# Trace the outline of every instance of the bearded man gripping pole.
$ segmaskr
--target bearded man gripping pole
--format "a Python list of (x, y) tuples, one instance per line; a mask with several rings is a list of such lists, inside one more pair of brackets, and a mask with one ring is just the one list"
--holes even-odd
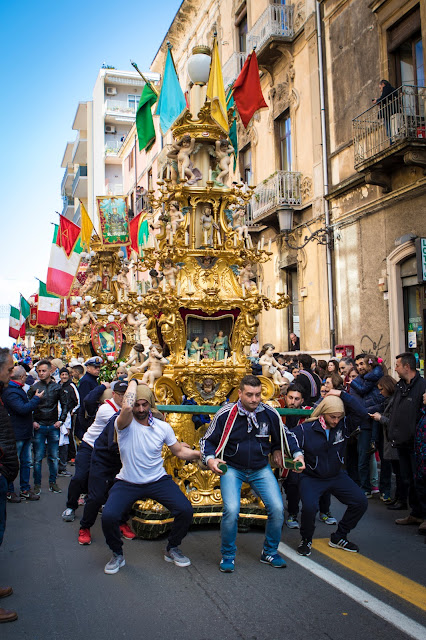
[(178, 442), (172, 428), (169, 424), (154, 417), (151, 410), (152, 394), (148, 386), (140, 385), (134, 379), (129, 382), (128, 388), (124, 396), (121, 412), (116, 420), (115, 425), (122, 464), (102, 513), (102, 526), (106, 541), (114, 554), (103, 570), (108, 574), (117, 573), (125, 564), (119, 527), (123, 514), (127, 512), (135, 501), (150, 498), (157, 501), (170, 511), (174, 519), (167, 546), (164, 553), (164, 559), (180, 567), (191, 565), (190, 560), (180, 551), (179, 546), (186, 534), (192, 521), (193, 513), (192, 506), (172, 478), (163, 468), (162, 449), (165, 443), (174, 455), (181, 459), (189, 461), (200, 459), (201, 454), (183, 443)]

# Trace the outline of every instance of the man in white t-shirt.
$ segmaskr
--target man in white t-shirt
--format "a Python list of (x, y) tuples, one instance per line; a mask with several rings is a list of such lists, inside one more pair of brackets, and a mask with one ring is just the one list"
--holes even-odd
[(185, 536), (192, 521), (193, 513), (191, 504), (170, 476), (166, 472), (163, 465), (162, 450), (164, 443), (168, 446), (172, 454), (183, 460), (191, 461), (201, 459), (200, 451), (193, 450), (186, 444), (178, 442), (170, 424), (153, 417), (151, 410), (151, 401), (152, 395), (149, 388), (132, 379), (124, 396), (121, 412), (115, 422), (122, 467), (110, 492), (102, 514), (102, 526), (106, 541), (113, 553), (112, 557), (105, 567), (105, 574), (115, 574), (125, 564), (119, 527), (122, 517), (137, 500), (153, 499), (170, 511), (174, 519), (167, 546), (164, 553), (164, 559), (180, 567), (191, 565), (190, 560), (180, 551), (179, 546)]

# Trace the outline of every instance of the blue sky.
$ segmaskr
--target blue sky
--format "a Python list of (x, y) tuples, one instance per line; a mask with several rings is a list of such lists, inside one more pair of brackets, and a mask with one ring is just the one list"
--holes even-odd
[[(2, 2), (0, 12), (0, 48), (2, 60), (0, 114), (2, 125), (0, 163), (1, 188), (2, 194), (0, 250), (0, 305), (18, 305), (20, 291), (26, 297), (37, 290), (36, 277), (45, 280), (53, 229), (50, 223), (58, 220), (55, 211), (62, 211), (60, 188), (63, 172), (60, 165), (67, 141), (74, 139), (75, 133), (71, 128), (78, 102), (91, 99), (93, 87), (99, 70), (104, 62), (119, 69), (131, 69), (130, 59), (135, 60), (142, 71), (148, 69), (182, 0), (163, 0), (159, 2), (128, 0), (124, 3), (108, 0), (88, 0), (84, 3), (43, 0), (39, 2), (24, 0), (20, 2)], [(9, 344), (7, 318), (0, 318), (0, 346)]]

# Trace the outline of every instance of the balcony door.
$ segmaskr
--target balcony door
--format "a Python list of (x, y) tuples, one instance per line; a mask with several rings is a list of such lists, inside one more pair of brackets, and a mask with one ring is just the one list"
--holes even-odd
[(292, 155), (291, 132), (291, 120), (287, 111), (285, 114), (278, 119), (276, 124), (279, 146), (279, 168), (283, 171), (292, 171)]

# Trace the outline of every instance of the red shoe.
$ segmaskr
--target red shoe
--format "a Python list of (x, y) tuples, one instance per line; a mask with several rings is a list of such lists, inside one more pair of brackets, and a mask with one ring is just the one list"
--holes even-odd
[(83, 529), (83, 528), (79, 530), (79, 532), (78, 541), (80, 545), (90, 545), (91, 543), (91, 536), (90, 529)]
[(132, 531), (127, 523), (120, 525), (120, 529), (122, 536), (126, 539), (131, 540), (135, 538), (136, 534)]

